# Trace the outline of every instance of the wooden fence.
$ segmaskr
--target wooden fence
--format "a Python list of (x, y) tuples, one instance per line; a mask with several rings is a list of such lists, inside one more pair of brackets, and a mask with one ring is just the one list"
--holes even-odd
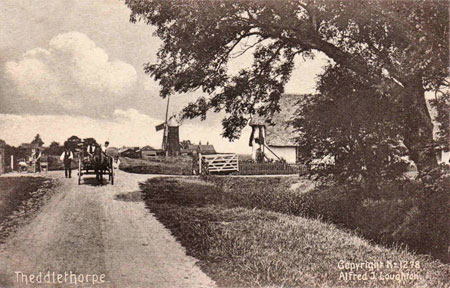
[(230, 173), (242, 175), (271, 175), (294, 174), (302, 174), (304, 170), (304, 166), (300, 164), (291, 164), (279, 162), (273, 162), (257, 163), (250, 161), (240, 161), (237, 154), (213, 154), (211, 155), (200, 155), (199, 160), (199, 166), (200, 174), (206, 176), (210, 174)]
[(290, 164), (278, 162), (254, 163), (256, 162), (239, 162), (239, 175), (268, 175), (291, 174), (300, 174), (304, 171), (303, 165), (299, 164)]
[(210, 155), (200, 155), (199, 159), (200, 161), (199, 165), (201, 174), (232, 172), (239, 171), (239, 162), (237, 154), (214, 154)]

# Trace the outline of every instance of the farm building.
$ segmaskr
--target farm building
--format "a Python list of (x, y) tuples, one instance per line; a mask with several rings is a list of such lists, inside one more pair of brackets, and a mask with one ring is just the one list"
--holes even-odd
[(120, 157), (126, 157), (130, 158), (141, 159), (142, 157), (142, 152), (140, 148), (138, 147), (124, 147), (126, 148), (119, 149), (119, 153)]
[(213, 145), (210, 145), (208, 142), (206, 145), (198, 144), (188, 144), (186, 150), (188, 151), (189, 155), (192, 155), (192, 151), (195, 150), (200, 153), (204, 155), (216, 154), (217, 153)]
[(442, 152), (438, 154), (438, 162), (441, 163), (449, 164), (450, 162), (450, 151), (440, 151)]
[(442, 149), (443, 150), (438, 151), (437, 154), (437, 159), (438, 163), (443, 163), (449, 165), (450, 163), (450, 151), (446, 151)]
[(252, 117), (249, 124), (252, 128), (249, 144), (252, 148), (252, 159), (256, 161), (259, 155), (263, 155), (265, 160), (284, 160), (288, 163), (297, 163), (298, 147), (294, 140), (294, 135), (295, 135), (293, 127), (289, 125), (289, 122), (296, 109), (296, 103), (301, 99), (302, 95), (289, 94), (281, 96), (279, 104), (280, 106), (280, 111), (274, 114), (270, 120), (267, 118), (256, 115)]
[(164, 151), (160, 149), (157, 149), (149, 145), (147, 145), (141, 148), (143, 158), (150, 157), (162, 156), (164, 155)]
[(155, 151), (157, 150), (153, 147), (149, 145), (147, 145), (143, 147), (140, 149), (144, 152), (145, 151)]
[(19, 146), (19, 150), (20, 149), (24, 150), (30, 153), (30, 155), (32, 151), (38, 149), (38, 144), (30, 143), (23, 143)]
[(186, 148), (181, 148), (180, 151), (180, 155), (183, 156), (187, 156), (191, 155), (191, 150), (190, 150)]

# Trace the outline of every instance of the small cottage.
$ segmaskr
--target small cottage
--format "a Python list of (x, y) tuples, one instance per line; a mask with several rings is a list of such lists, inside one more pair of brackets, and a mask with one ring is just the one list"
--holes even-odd
[(249, 142), (249, 146), (252, 147), (252, 159), (256, 161), (285, 161), (290, 164), (297, 163), (298, 155), (298, 145), (296, 145), (294, 138), (295, 136), (294, 129), (289, 123), (296, 110), (296, 104), (302, 97), (302, 95), (288, 94), (290, 95), (284, 95), (279, 99), (280, 111), (274, 114), (272, 118), (270, 119), (256, 115), (252, 117), (249, 124), (252, 128)]
[(145, 158), (151, 157), (155, 157), (159, 155), (158, 152), (158, 150), (153, 147), (149, 145), (147, 145), (141, 148), (142, 153), (142, 157)]
[(119, 149), (119, 153), (120, 157), (125, 157), (137, 159), (141, 159), (142, 157), (142, 153), (141, 149), (138, 148), (140, 147), (124, 147), (126, 148)]
[(438, 151), (437, 154), (437, 159), (438, 163), (443, 163), (449, 165), (450, 165), (450, 151), (446, 151), (442, 149), (443, 150)]
[(188, 150), (190, 155), (192, 155), (192, 151), (195, 150), (199, 153), (206, 155), (216, 154), (217, 153), (213, 145), (210, 145), (208, 142), (206, 145), (200, 144), (188, 144), (186, 150)]

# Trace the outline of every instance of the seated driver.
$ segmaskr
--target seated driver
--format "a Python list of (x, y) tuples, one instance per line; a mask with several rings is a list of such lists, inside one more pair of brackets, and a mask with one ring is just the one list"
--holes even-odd
[(96, 148), (94, 143), (92, 141), (91, 144), (90, 142), (86, 148), (87, 156), (87, 157), (91, 159), (93, 156)]

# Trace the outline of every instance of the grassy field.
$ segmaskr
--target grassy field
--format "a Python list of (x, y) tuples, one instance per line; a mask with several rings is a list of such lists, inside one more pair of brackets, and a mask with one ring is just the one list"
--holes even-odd
[(42, 177), (0, 177), (0, 242), (2, 242), (8, 237), (10, 233), (14, 231), (19, 223), (22, 223), (24, 219), (28, 217), (41, 206), (42, 200), (55, 184), (55, 182), (49, 179)]
[[(450, 266), (434, 261), (430, 257), (417, 255), (395, 248), (388, 249), (372, 244), (350, 232), (346, 232), (331, 224), (327, 224), (317, 219), (309, 219), (293, 215), (300, 215), (308, 203), (304, 198), (307, 194), (301, 193), (302, 187), (291, 189), (293, 182), (292, 178), (216, 178), (209, 182), (202, 182), (193, 178), (158, 178), (149, 180), (141, 185), (144, 201), (149, 209), (177, 238), (187, 248), (187, 253), (199, 259), (201, 268), (222, 287), (278, 286), (289, 287), (373, 287), (404, 286), (445, 287), (449, 285)], [(358, 263), (367, 263), (366, 267), (351, 271), (350, 266)], [(375, 262), (379, 264), (376, 268), (372, 267)], [(363, 278), (357, 280), (355, 274)], [(397, 266), (389, 266), (395, 262)]]
[(340, 227), (354, 231), (372, 241), (386, 246), (401, 245), (407, 245), (410, 249), (423, 254), (429, 254), (449, 264), (448, 254), (450, 227), (449, 197), (450, 177), (446, 177), (440, 184), (441, 192), (431, 194), (429, 189), (425, 189), (413, 181), (406, 181), (384, 185), (380, 191), (363, 191), (335, 186), (319, 187), (303, 194), (308, 184), (298, 186), (295, 190), (290, 189), (292, 184), (284, 178), (213, 178), (212, 182), (224, 190), (227, 198), (236, 200), (239, 205), (250, 208), (254, 207), (296, 216), (305, 216), (311, 218), (320, 218), (327, 222), (336, 224)]
[(157, 157), (145, 159), (136, 159), (124, 157), (119, 158), (121, 162), (119, 168), (119, 169), (130, 173), (147, 174), (154, 174), (177, 175), (191, 175), (192, 167), (192, 158), (187, 156), (180, 156), (178, 157)]

